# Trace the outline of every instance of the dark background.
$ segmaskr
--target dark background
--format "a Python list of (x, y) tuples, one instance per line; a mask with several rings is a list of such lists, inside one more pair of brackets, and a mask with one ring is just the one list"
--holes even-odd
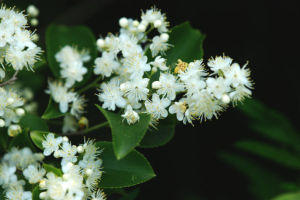
[[(58, 23), (71, 25), (82, 24), (89, 26), (97, 36), (101, 35), (105, 36), (109, 32), (118, 32), (118, 19), (124, 16), (134, 18), (138, 18), (143, 10), (155, 5), (167, 14), (168, 19), (173, 26), (186, 21), (190, 21), (193, 27), (201, 30), (206, 36), (204, 44), (204, 60), (216, 55), (225, 54), (235, 59), (238, 63), (243, 64), (248, 61), (255, 84), (255, 88), (253, 96), (268, 105), (284, 113), (297, 127), (299, 108), (299, 45), (297, 45), (299, 20), (299, 7), (295, 2), (287, 1), (240, 1), (226, 0), (222, 1), (208, 0), (176, 0), (168, 1), (124, 0), (120, 1), (114, 0), (58, 0), (44, 1), (15, 0), (21, 7), (28, 4), (28, 2), (35, 4), (41, 11), (39, 18), (41, 25), (37, 27), (42, 43), (45, 29), (50, 22), (54, 21)], [(157, 175), (153, 180), (141, 185), (141, 193), (138, 199), (148, 200), (153, 199), (215, 199), (226, 200), (239, 199), (248, 200), (253, 199), (248, 191), (248, 183), (246, 178), (233, 168), (221, 161), (218, 157), (219, 152), (227, 149), (231, 149), (234, 142), (242, 138), (255, 137), (253, 132), (247, 126), (247, 118), (236, 109), (230, 109), (218, 119), (195, 125), (195, 127), (178, 125), (176, 130), (175, 137), (170, 143), (161, 148), (141, 150), (150, 161)], [(47, 97), (41, 94), (40, 98), (45, 98), (45, 106), (47, 102)]]

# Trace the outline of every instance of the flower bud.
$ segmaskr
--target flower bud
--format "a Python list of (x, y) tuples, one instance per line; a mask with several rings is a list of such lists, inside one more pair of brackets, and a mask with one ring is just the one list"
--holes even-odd
[(226, 94), (224, 94), (221, 99), (223, 103), (228, 104), (230, 101), (230, 97)]
[(7, 100), (8, 105), (9, 104), (12, 104), (14, 101), (15, 100), (11, 97), (10, 96)]
[(160, 20), (155, 20), (154, 22), (154, 26), (155, 28), (159, 28), (162, 24), (162, 21)]
[(47, 193), (45, 192), (41, 192), (39, 195), (40, 200), (41, 199), (45, 199), (47, 197)]
[(78, 146), (77, 149), (78, 154), (79, 153), (83, 153), (84, 151), (84, 150), (83, 146)]
[(133, 21), (133, 26), (138, 27), (139, 26), (139, 22), (136, 20)]
[(86, 169), (86, 174), (89, 176), (92, 174), (93, 170), (89, 168)]
[(86, 127), (88, 127), (89, 122), (87, 118), (83, 116), (83, 117), (80, 118), (78, 122), (79, 127), (82, 129)]
[(8, 129), (8, 134), (10, 137), (14, 137), (20, 134), (22, 131), (21, 127), (18, 125), (10, 125)]
[(146, 28), (147, 27), (143, 24), (139, 24), (138, 26), (138, 30), (141, 32), (145, 32)]
[(123, 28), (127, 27), (128, 26), (128, 22), (127, 18), (123, 17), (119, 20), (119, 25)]
[(23, 116), (25, 114), (25, 110), (21, 108), (17, 108), (16, 111), (15, 111), (18, 116)]
[(64, 136), (63, 138), (63, 142), (68, 142), (69, 141), (68, 137)]
[(169, 39), (169, 35), (166, 33), (162, 33), (160, 36), (160, 37), (163, 42), (167, 42)]
[(55, 151), (54, 153), (54, 157), (57, 158), (61, 157), (60, 156), (59, 153), (60, 155), (59, 151)]
[(30, 20), (30, 24), (33, 26), (37, 26), (39, 23), (38, 19), (34, 18)]
[(46, 188), (46, 181), (47, 180), (43, 179), (39, 182), (39, 187), (43, 189), (44, 188)]
[(105, 41), (104, 40), (100, 38), (100, 39), (97, 40), (97, 45), (99, 48), (103, 48), (105, 45)]
[(5, 121), (2, 119), (0, 119), (0, 127), (4, 127), (5, 125)]
[(39, 14), (39, 12), (38, 8), (33, 5), (29, 5), (27, 8), (27, 13), (32, 17), (37, 17)]
[(152, 84), (152, 88), (154, 89), (158, 89), (162, 87), (162, 86), (161, 82), (157, 81), (154, 81)]
[(33, 36), (31, 37), (34, 42), (40, 41), (39, 40), (39, 35), (35, 33), (36, 34), (31, 35)]
[(4, 77), (5, 79), (5, 72), (1, 67), (0, 70), (0, 79), (1, 81)]
[(152, 67), (152, 71), (153, 73), (157, 72), (158, 68), (157, 70), (157, 67)]

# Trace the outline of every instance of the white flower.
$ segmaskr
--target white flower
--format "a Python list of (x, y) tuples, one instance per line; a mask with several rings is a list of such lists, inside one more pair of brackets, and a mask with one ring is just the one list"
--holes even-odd
[(106, 195), (105, 194), (102, 190), (98, 190), (96, 191), (91, 194), (91, 200), (106, 200)]
[(171, 100), (174, 100), (177, 92), (181, 92), (184, 91), (184, 86), (182, 83), (178, 82), (174, 75), (167, 73), (161, 73), (160, 75), (159, 82), (161, 83), (161, 87), (157, 90), (157, 94), (162, 95), (165, 97), (166, 97)]
[(221, 77), (217, 78), (211, 78), (211, 77), (206, 80), (207, 87), (207, 91), (213, 94), (217, 99), (221, 99), (223, 95), (230, 91), (230, 88), (228, 84), (225, 80), (225, 79)]
[(65, 86), (68, 87), (72, 87), (75, 82), (75, 81), (79, 82), (83, 80), (83, 74), (84, 76), (87, 72), (87, 69), (83, 67), (81, 63), (75, 63), (66, 68), (64, 68), (60, 71), (62, 78), (65, 78), (66, 80)]
[(232, 62), (232, 59), (230, 57), (224, 56), (216, 56), (215, 58), (211, 58), (207, 64), (213, 72), (217, 74), (218, 72), (219, 74), (219, 70), (223, 71), (223, 72), (227, 70), (230, 66)]
[(34, 184), (39, 182), (43, 178), (46, 173), (46, 170), (42, 168), (40, 167), (42, 166), (36, 165), (29, 165), (23, 172), (24, 177), (27, 179), (30, 184)]
[(45, 138), (45, 139), (42, 143), (43, 149), (44, 147), (44, 152), (42, 153), (46, 156), (48, 156), (52, 153), (58, 150), (60, 145), (62, 142), (62, 137), (57, 137), (56, 139), (53, 133), (49, 133)]
[(166, 21), (166, 19), (165, 14), (161, 13), (158, 9), (154, 8), (148, 10), (144, 13), (142, 13), (141, 20), (142, 18), (142, 22), (140, 22), (146, 26), (150, 23), (154, 25), (158, 30), (160, 33), (167, 32), (168, 30), (169, 22)]
[(162, 56), (157, 56), (154, 61), (150, 62), (150, 63), (153, 67), (157, 67), (158, 68), (162, 71), (168, 70), (169, 69), (166, 65), (166, 59), (161, 57)]
[(169, 44), (159, 36), (155, 36), (152, 40), (152, 42), (150, 46), (150, 51), (151, 49), (152, 55), (153, 57), (157, 55), (159, 53), (165, 54), (164, 53), (170, 46), (170, 44)]
[(79, 96), (77, 95), (73, 101), (70, 113), (76, 117), (79, 118), (84, 111), (84, 109), (86, 101), (83, 96)]
[(119, 36), (120, 44), (120, 48), (124, 57), (131, 57), (136, 55), (137, 54), (143, 54), (143, 50), (141, 46), (139, 45), (138, 44), (138, 39), (133, 35), (131, 35), (125, 34), (124, 33)]
[(125, 99), (121, 96), (123, 96), (123, 92), (120, 90), (119, 81), (115, 79), (113, 79), (106, 83), (101, 84), (101, 87), (100, 92), (98, 95), (99, 100), (102, 102), (104, 102), (102, 106), (103, 108), (107, 108), (109, 110), (115, 110), (117, 106), (121, 108), (125, 107), (126, 103)]
[(64, 142), (61, 147), (61, 150), (58, 150), (58, 155), (63, 158), (62, 161), (62, 165), (69, 163), (67, 162), (71, 162), (73, 163), (77, 161), (77, 155), (76, 157), (77, 151), (77, 147), (74, 145), (70, 145), (72, 144), (68, 142)]
[(32, 193), (28, 191), (24, 191), (23, 187), (12, 187), (8, 189), (6, 193), (6, 198), (9, 200), (32, 200)]
[(102, 76), (110, 77), (113, 72), (118, 68), (120, 67), (120, 63), (115, 60), (115, 55), (112, 53), (107, 52), (103, 52), (102, 56), (98, 58), (96, 58), (95, 63), (94, 73), (98, 75), (99, 74), (104, 75)]
[(148, 78), (141, 78), (137, 77), (139, 78), (134, 79), (131, 81), (121, 84), (120, 89), (124, 92), (124, 96), (128, 98), (130, 102), (137, 102), (142, 100), (146, 100), (149, 90), (147, 87), (149, 80)]
[(123, 59), (123, 63), (128, 73), (130, 73), (130, 79), (135, 79), (144, 75), (144, 72), (152, 70), (151, 69), (150, 64), (147, 63), (147, 56), (145, 56), (141, 53), (137, 53), (137, 54), (127, 57)]
[(159, 95), (155, 93), (152, 96), (152, 101), (146, 101), (145, 103), (146, 111), (150, 114), (151, 114), (154, 119), (157, 120), (162, 118), (166, 118), (168, 116), (168, 112), (166, 109), (170, 104), (170, 100), (166, 98), (164, 98), (160, 99)]
[(127, 120), (127, 122), (129, 125), (132, 124), (136, 123), (139, 119), (139, 117), (138, 113), (134, 111), (130, 105), (129, 104), (126, 108), (125, 113), (122, 115), (121, 115), (123, 118)]
[(229, 95), (230, 99), (235, 103), (238, 101), (242, 101), (244, 98), (249, 97), (250, 97), (252, 93), (251, 90), (246, 87), (242, 85), (240, 85), (236, 87), (234, 91), (232, 91)]
[(249, 69), (246, 69), (247, 64), (244, 65), (242, 69), (238, 63), (233, 63), (230, 68), (231, 69), (226, 71), (225, 76), (227, 82), (234, 87), (236, 87), (240, 85), (243, 85), (249, 88), (253, 87), (249, 77), (250, 76), (250, 72)]
[(181, 99), (179, 102), (175, 102), (174, 104), (169, 107), (169, 110), (170, 114), (175, 114), (176, 112), (176, 116), (179, 121), (182, 121), (184, 117), (185, 113), (187, 109), (187, 105), (186, 104), (185, 99)]
[(60, 82), (50, 82), (49, 80), (49, 90), (45, 91), (49, 94), (51, 94), (52, 97), (55, 102), (59, 103), (59, 108), (62, 113), (66, 113), (68, 110), (68, 104), (74, 100), (76, 94), (73, 92), (69, 92), (67, 87), (63, 86), (64, 85)]
[(65, 115), (63, 122), (62, 132), (65, 133), (71, 132), (75, 132), (78, 128), (78, 124), (76, 120), (76, 118), (71, 115)]
[(2, 185), (2, 187), (6, 187), (5, 188), (14, 182), (18, 181), (17, 180), (17, 177), (15, 173), (16, 172), (16, 168), (15, 166), (11, 166), (6, 163), (1, 163), (0, 166), (0, 185)]

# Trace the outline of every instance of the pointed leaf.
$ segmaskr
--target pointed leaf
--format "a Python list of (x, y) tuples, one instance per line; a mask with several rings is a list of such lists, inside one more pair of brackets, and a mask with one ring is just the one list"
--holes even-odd
[(135, 150), (131, 151), (126, 157), (120, 160), (117, 160), (114, 155), (112, 143), (110, 142), (97, 142), (96, 144), (99, 148), (103, 149), (103, 153), (101, 155), (101, 159), (103, 159), (103, 169), (105, 173), (103, 173), (103, 177), (99, 183), (100, 188), (117, 188), (128, 187), (136, 185), (147, 181), (155, 177), (155, 173), (154, 173), (152, 168), (146, 158), (140, 153)]
[(139, 114), (140, 118), (138, 122), (134, 124), (130, 125), (124, 120), (123, 119), (120, 114), (118, 114), (102, 109), (100, 106), (96, 105), (100, 111), (101, 111), (108, 121), (111, 128), (112, 134), (112, 139), (114, 151), (117, 158), (117, 159), (121, 159), (123, 158), (129, 153), (137, 146), (138, 146), (141, 141), (143, 138), (148, 128), (150, 121), (150, 116), (147, 114), (143, 114), (145, 113)]
[(50, 97), (48, 105), (43, 115), (42, 114), (42, 119), (47, 119), (45, 120), (52, 119), (53, 119), (61, 117), (65, 115), (64, 113), (61, 113), (59, 109), (57, 104), (55, 103), (51, 97)]
[(169, 115), (167, 118), (159, 121), (159, 125), (154, 129), (148, 130), (146, 134), (140, 144), (140, 147), (145, 148), (153, 148), (165, 145), (166, 144), (173, 138), (175, 131), (176, 121), (176, 117), (173, 115)]
[(43, 164), (43, 168), (48, 172), (52, 172), (57, 176), (61, 177), (63, 174), (61, 170), (57, 168), (52, 165), (44, 163)]
[(35, 186), (32, 192), (32, 200), (40, 200), (39, 195), (40, 193), (39, 186)]
[(20, 124), (22, 128), (27, 128), (32, 131), (32, 130), (47, 131), (48, 131), (48, 127), (45, 121), (39, 117), (35, 115), (27, 113), (27, 114), (23, 116), (20, 120)]

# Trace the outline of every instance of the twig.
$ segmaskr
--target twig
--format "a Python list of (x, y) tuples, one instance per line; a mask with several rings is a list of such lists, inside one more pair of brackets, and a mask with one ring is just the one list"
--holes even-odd
[(0, 87), (1, 87), (14, 83), (17, 79), (17, 77), (18, 71), (16, 71), (10, 79), (2, 83), (0, 83)]
[(104, 122), (100, 124), (98, 124), (87, 129), (82, 130), (77, 132), (62, 134), (63, 136), (67, 136), (82, 135), (87, 134), (87, 133), (92, 131), (95, 130), (96, 130), (103, 127), (107, 126), (109, 124), (107, 120), (106, 122)]

